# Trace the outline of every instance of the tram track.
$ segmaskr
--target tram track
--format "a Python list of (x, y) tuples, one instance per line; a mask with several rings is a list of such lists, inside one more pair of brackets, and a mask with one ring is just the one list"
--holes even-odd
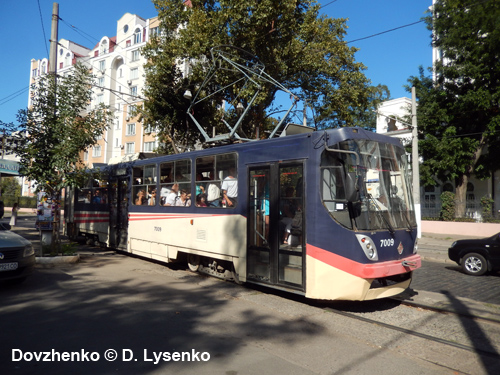
[[(345, 317), (402, 333), (440, 344), (467, 351), (475, 354), (492, 358), (496, 360), (500, 360), (500, 353), (493, 348), (490, 350), (486, 350), (470, 345), (460, 343), (456, 341), (440, 337), (437, 335), (433, 335), (402, 327), (394, 324), (390, 324), (376, 319), (368, 318), (364, 316), (360, 316), (359, 313), (345, 311), (331, 307), (322, 307), (325, 311)], [(436, 308), (434, 308), (416, 303), (409, 303), (398, 300), (394, 300), (404, 306), (417, 309), (428, 311), (435, 313), (444, 314), (452, 316), (459, 316), (479, 322), (480, 321), (500, 327), (500, 322), (490, 319), (461, 314), (447, 310)]]

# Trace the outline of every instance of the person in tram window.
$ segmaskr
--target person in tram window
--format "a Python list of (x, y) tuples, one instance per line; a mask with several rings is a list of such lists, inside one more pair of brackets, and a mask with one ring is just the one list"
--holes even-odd
[(176, 205), (176, 201), (178, 197), (178, 194), (179, 186), (176, 182), (171, 188), (166, 198), (165, 205), (168, 206), (174, 206)]
[(209, 178), (210, 182), (208, 182), (206, 190), (207, 197), (206, 202), (207, 200), (207, 205), (213, 207), (219, 207), (220, 205), (220, 185), (215, 181), (214, 180), (213, 172), (211, 171), (209, 175)]
[(236, 171), (234, 167), (230, 167), (229, 170), (229, 175), (223, 180), (221, 188), (223, 196), (223, 199), (226, 203), (227, 207), (235, 207), (237, 203), (238, 189)]
[(92, 203), (100, 204), (102, 200), (101, 195), (101, 194), (100, 190), (96, 190), (94, 194), (94, 197), (92, 199)]
[(148, 205), (150, 206), (154, 206), (156, 203), (156, 190), (154, 187), (151, 192), (148, 201)]
[(207, 207), (207, 202), (206, 204), (207, 199), (207, 195), (203, 193), (196, 195), (196, 206), (199, 207)]
[(178, 198), (175, 203), (175, 207), (176, 206), (188, 207), (191, 206), (191, 201), (186, 190), (182, 189), (180, 192), (180, 196)]
[(142, 189), (140, 189), (137, 194), (137, 197), (135, 201), (135, 205), (143, 205), (147, 203), (147, 200), (145, 196), (145, 191)]

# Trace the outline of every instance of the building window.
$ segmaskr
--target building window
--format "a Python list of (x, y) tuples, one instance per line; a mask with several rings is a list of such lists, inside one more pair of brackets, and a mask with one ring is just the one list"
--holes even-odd
[(108, 45), (107, 46), (107, 42), (108, 41), (104, 40), (103, 41), (101, 44), (100, 48), (100, 52), (102, 55), (106, 53), (107, 53)]
[(135, 79), (139, 78), (138, 72), (138, 68), (132, 68), (130, 71), (130, 79)]
[(157, 25), (157, 27), (151, 28), (150, 31), (150, 36), (152, 37), (156, 37), (160, 35), (160, 29)]
[(125, 154), (133, 154), (135, 150), (135, 142), (128, 142), (130, 143), (126, 143), (125, 148)]
[(156, 126), (149, 125), (148, 124), (145, 128), (144, 132), (147, 134), (154, 133), (152, 132), (157, 132), (158, 130)]
[(84, 161), (88, 161), (89, 157), (89, 153), (88, 151), (84, 151), (83, 158)]
[(133, 96), (137, 96), (137, 86), (134, 86), (130, 88), (130, 95)]
[(104, 72), (106, 66), (105, 61), (106, 60), (102, 60), (98, 62), (99, 66), (99, 70), (102, 72)]
[(140, 53), (139, 49), (135, 49), (137, 50), (132, 51), (132, 57), (131, 61), (134, 62), (134, 61), (138, 61), (140, 57)]
[(131, 45), (131, 40), (127, 40), (126, 43), (126, 47), (130, 47)]
[(134, 33), (134, 44), (137, 44), (142, 42), (142, 34), (140, 29), (138, 28), (137, 28)]
[(91, 156), (96, 157), (100, 157), (101, 155), (101, 146), (99, 145), (95, 145), (97, 146), (94, 146), (93, 151), (93, 155)]
[(150, 141), (152, 142), (145, 142), (144, 145), (144, 152), (154, 152), (154, 151), (156, 148), (156, 142), (154, 141)]
[(38, 69), (33, 69), (32, 72), (32, 76), (33, 78), (37, 77), (38, 73)]
[(132, 124), (127, 124), (126, 133), (127, 136), (134, 135), (136, 134), (136, 124), (134, 123), (130, 123)]
[(104, 101), (104, 95), (100, 94), (101, 95), (97, 95), (96, 99), (96, 103), (97, 105), (103, 103)]

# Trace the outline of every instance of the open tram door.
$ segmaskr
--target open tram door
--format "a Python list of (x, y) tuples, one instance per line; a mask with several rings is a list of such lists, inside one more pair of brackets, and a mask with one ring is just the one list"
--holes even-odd
[(109, 237), (110, 247), (122, 250), (127, 250), (128, 224), (128, 201), (129, 179), (125, 172), (118, 168), (116, 175), (112, 177), (110, 187), (110, 228), (109, 226), (110, 233)]
[(249, 167), (249, 187), (248, 192), (249, 212), (248, 219), (247, 280), (255, 282), (277, 285), (300, 290), (304, 290), (305, 273), (304, 272), (305, 236), (303, 183), (303, 162), (281, 163), (276, 163), (255, 166)]

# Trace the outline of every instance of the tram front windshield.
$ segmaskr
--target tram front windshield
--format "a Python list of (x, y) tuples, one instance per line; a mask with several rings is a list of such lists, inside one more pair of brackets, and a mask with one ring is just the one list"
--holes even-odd
[(370, 230), (387, 229), (391, 231), (400, 228), (410, 229), (416, 226), (411, 186), (408, 174), (406, 155), (404, 149), (388, 143), (383, 143), (367, 140), (349, 140), (337, 144), (326, 149), (323, 153), (321, 159), (321, 182), (320, 186), (323, 204), (333, 218), (345, 227), (356, 230)]

